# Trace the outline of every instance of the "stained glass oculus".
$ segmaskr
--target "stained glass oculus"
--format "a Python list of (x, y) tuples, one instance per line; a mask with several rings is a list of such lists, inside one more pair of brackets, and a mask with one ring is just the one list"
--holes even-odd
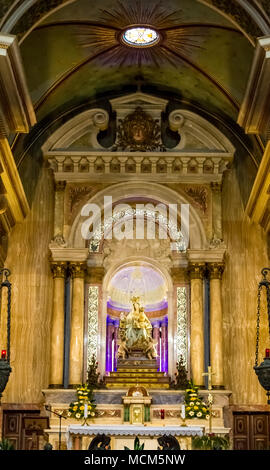
[(133, 27), (125, 30), (122, 36), (123, 41), (128, 45), (138, 47), (143, 47), (152, 46), (158, 43), (160, 39), (159, 33), (155, 30), (151, 28), (143, 27)]

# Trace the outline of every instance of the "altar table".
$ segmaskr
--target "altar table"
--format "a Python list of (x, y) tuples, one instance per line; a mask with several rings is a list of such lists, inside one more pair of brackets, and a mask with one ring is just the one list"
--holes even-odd
[[(67, 437), (68, 449), (71, 450), (87, 449), (92, 437), (98, 434), (105, 434), (111, 436), (111, 446), (113, 450), (123, 450), (125, 445), (131, 449), (133, 449), (133, 442), (136, 436), (138, 436), (141, 443), (145, 442), (145, 450), (156, 450), (158, 445), (156, 438), (163, 435), (171, 435), (179, 437), (181, 449), (191, 449), (191, 436), (202, 436), (204, 431), (203, 427), (197, 426), (162, 426), (112, 425), (95, 425), (83, 426), (84, 425), (69, 425), (67, 431)], [(86, 445), (82, 445), (83, 437), (88, 437)]]

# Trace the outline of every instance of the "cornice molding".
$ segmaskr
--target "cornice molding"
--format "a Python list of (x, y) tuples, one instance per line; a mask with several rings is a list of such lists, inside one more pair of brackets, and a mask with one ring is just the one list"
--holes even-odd
[(259, 168), (257, 174), (249, 199), (246, 209), (246, 214), (250, 217), (251, 221), (257, 223), (261, 225), (265, 231), (270, 233), (270, 140), (267, 145)]
[(270, 36), (265, 36), (257, 39), (257, 46), (255, 52), (252, 66), (244, 98), (238, 117), (237, 123), (244, 128), (247, 134), (261, 134), (266, 137), (270, 137), (270, 110), (269, 106), (270, 92), (270, 82), (269, 78), (270, 74)]

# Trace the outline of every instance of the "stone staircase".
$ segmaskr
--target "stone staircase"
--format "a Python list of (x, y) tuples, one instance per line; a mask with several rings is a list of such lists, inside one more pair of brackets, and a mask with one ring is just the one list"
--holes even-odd
[(162, 372), (157, 372), (157, 363), (155, 359), (148, 359), (144, 357), (134, 355), (126, 359), (118, 359), (117, 371), (113, 372), (110, 372), (110, 375), (105, 377), (105, 381), (106, 387), (111, 389), (124, 388), (128, 388), (137, 384), (142, 385), (148, 389), (169, 389), (169, 377)]

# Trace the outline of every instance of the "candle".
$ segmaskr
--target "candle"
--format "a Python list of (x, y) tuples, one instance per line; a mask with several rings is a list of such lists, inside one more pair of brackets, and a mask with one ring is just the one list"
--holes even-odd
[(161, 409), (161, 419), (164, 419), (165, 417), (165, 410), (163, 409)]
[(270, 358), (270, 349), (266, 349), (265, 352), (265, 356), (266, 358)]
[(181, 418), (184, 419), (185, 419), (185, 404), (182, 404), (181, 407)]
[(6, 356), (7, 354), (6, 350), (2, 350), (1, 353), (1, 358), (2, 360), (6, 360)]
[(84, 418), (87, 419), (88, 417), (88, 406), (86, 403), (84, 406)]

